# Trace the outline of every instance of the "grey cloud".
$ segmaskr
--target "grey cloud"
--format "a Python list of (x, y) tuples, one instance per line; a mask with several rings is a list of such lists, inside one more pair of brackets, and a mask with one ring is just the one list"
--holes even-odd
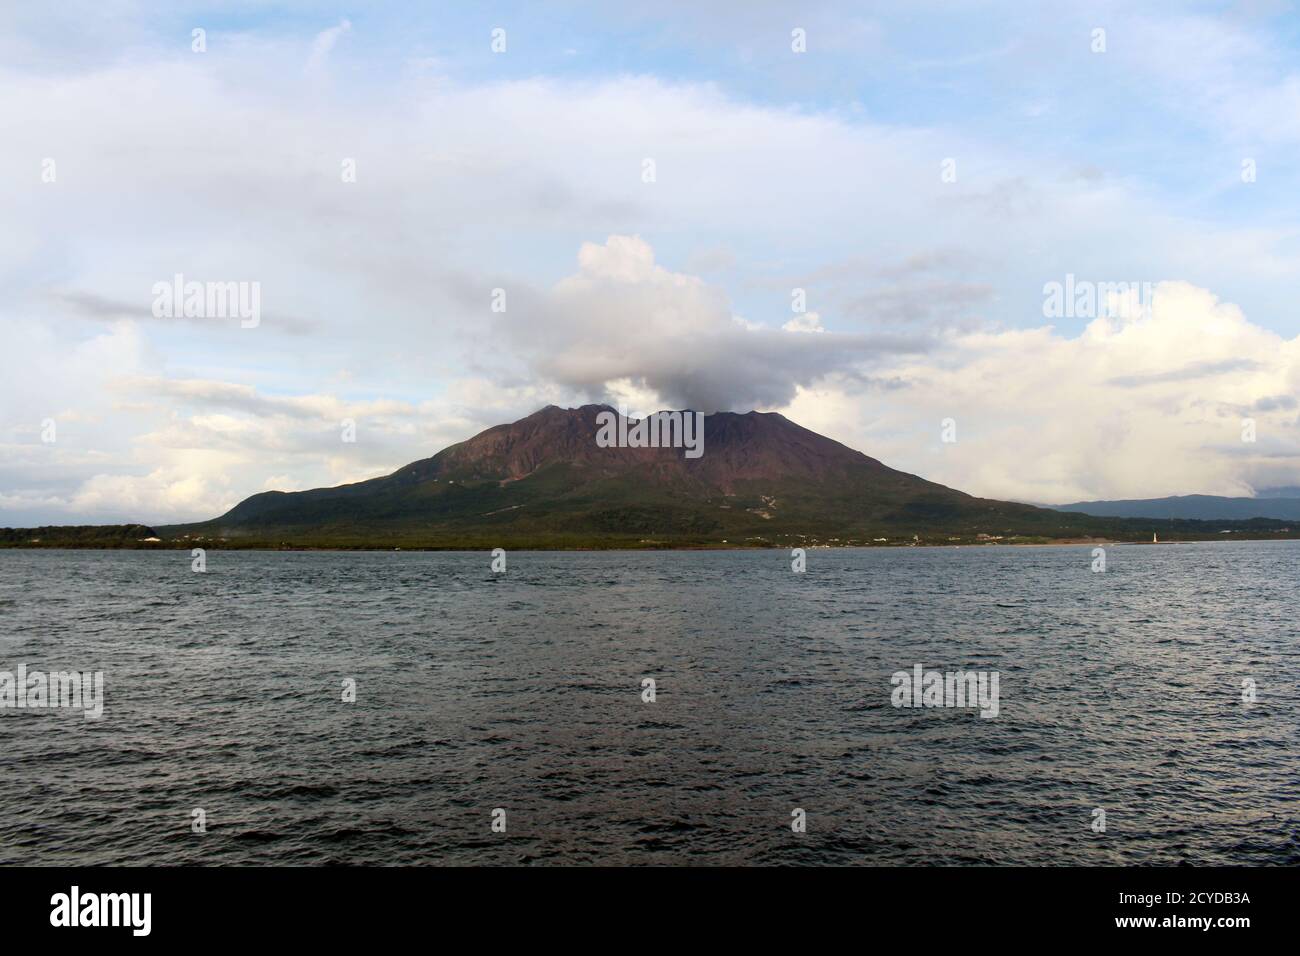
[[(708, 413), (719, 410), (747, 411), (756, 408), (785, 406), (795, 397), (797, 386), (809, 386), (832, 373), (854, 373), (856, 365), (887, 354), (924, 352), (930, 345), (925, 340), (885, 336), (798, 333), (738, 330), (735, 334), (680, 340), (681, 357), (674, 351), (646, 352), (641, 359), (625, 367), (627, 377), (640, 378), (671, 407), (690, 408)], [(584, 375), (572, 375), (564, 383), (592, 394), (602, 390), (606, 369), (591, 365)]]
[(985, 264), (984, 259), (970, 251), (952, 248), (935, 248), (918, 251), (892, 261), (877, 257), (853, 256), (831, 262), (810, 271), (758, 281), (754, 285), (771, 288), (800, 287), (814, 287), (826, 284), (857, 283), (873, 280), (890, 279), (895, 280), (936, 273), (953, 273), (964, 272)]
[(153, 318), (150, 307), (150, 300), (145, 299), (138, 303), (129, 303), (82, 291), (52, 292), (52, 298), (82, 317), (98, 320), (136, 319)]
[(972, 325), (974, 309), (992, 304), (997, 294), (993, 284), (964, 278), (971, 270), (987, 265), (979, 256), (963, 250), (938, 248), (919, 251), (897, 259), (884, 261), (864, 256), (845, 258), (801, 274), (763, 280), (754, 285), (773, 289), (804, 288), (809, 291), (809, 305), (825, 315), (838, 314), (878, 326), (904, 325), (909, 327), (948, 328)]
[[(47, 301), (76, 317), (96, 321), (137, 320), (164, 323), (185, 323), (216, 328), (223, 324), (238, 327), (238, 321), (180, 315), (168, 317), (156, 317), (152, 310), (153, 296), (142, 296), (139, 301), (126, 301), (83, 290), (53, 290), (47, 293)], [(319, 327), (316, 322), (282, 314), (263, 312), (258, 326), (300, 335), (315, 331)]]
[(728, 245), (719, 245), (697, 250), (691, 253), (686, 262), (686, 269), (693, 274), (722, 272), (731, 270), (737, 265), (736, 255)]
[(407, 417), (418, 415), (418, 408), (407, 403), (395, 401), (371, 402), (345, 402), (329, 396), (316, 395), (278, 396), (262, 394), (252, 386), (227, 382), (192, 379), (137, 378), (119, 382), (118, 387), (131, 392), (144, 393), (170, 399), (177, 403), (197, 407), (226, 409), (264, 418), (283, 417), (304, 420), (333, 420), (340, 414), (367, 414), (373, 418)]
[(304, 419), (321, 417), (318, 412), (292, 400), (262, 395), (253, 387), (224, 382), (154, 378), (129, 380), (119, 384), (129, 391), (146, 393), (194, 406), (238, 411), (262, 417), (280, 415)]
[(1299, 403), (1293, 395), (1279, 395), (1260, 398), (1254, 402), (1253, 408), (1258, 411), (1270, 411), (1296, 409)]
[(1259, 362), (1248, 359), (1230, 359), (1213, 362), (1200, 362), (1163, 372), (1155, 372), (1114, 377), (1108, 380), (1108, 384), (1129, 388), (1157, 384), (1187, 381), (1233, 372), (1258, 370), (1261, 366)]
[(969, 311), (971, 307), (992, 302), (995, 297), (994, 287), (981, 283), (970, 283), (936, 279), (918, 283), (897, 285), (871, 290), (844, 303), (843, 310), (847, 316), (873, 320), (878, 322), (912, 324), (919, 323), (948, 323), (970, 318)]
[(962, 206), (968, 206), (993, 219), (1002, 220), (1018, 218), (1025, 215), (1041, 214), (1044, 199), (1026, 176), (1015, 176), (1000, 181), (985, 189), (958, 192), (947, 200)]
[[(579, 273), (546, 292), (516, 283), (509, 287), (508, 310), (497, 317), (498, 342), (520, 357), (542, 378), (593, 399), (607, 399), (610, 383), (626, 379), (654, 391), (665, 404), (707, 412), (783, 406), (793, 399), (797, 389), (833, 374), (856, 375), (860, 369), (885, 356), (928, 351), (932, 341), (923, 335), (799, 333), (765, 327), (747, 327), (734, 320), (723, 292), (691, 276), (670, 273), (654, 265), (651, 247), (635, 237), (611, 237), (607, 245), (584, 245)], [(485, 295), (486, 283), (462, 278), (455, 284), (462, 294)]]

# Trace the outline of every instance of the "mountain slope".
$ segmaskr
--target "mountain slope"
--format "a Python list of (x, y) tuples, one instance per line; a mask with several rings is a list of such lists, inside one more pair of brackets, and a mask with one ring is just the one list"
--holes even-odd
[(1150, 499), (1104, 500), (1082, 502), (1053, 506), (1054, 510), (1108, 517), (1210, 520), (1243, 520), (1255, 518), (1266, 518), (1287, 521), (1300, 521), (1300, 498), (1290, 497), (1262, 498), (1228, 497), (1204, 495), (1189, 495)]
[(595, 440), (602, 405), (572, 409), (548, 407), (514, 423), (497, 426), (383, 477), (341, 487), (253, 495), (219, 518), (199, 524), (166, 528), (162, 532), (299, 544), (371, 542), (436, 546), (449, 542), (547, 547), (599, 544), (817, 543), (919, 535), (1074, 535), (1095, 531), (1096, 521), (1016, 503), (980, 499), (900, 471), (772, 413), (720, 413), (704, 417), (703, 455), (693, 459), (672, 448), (601, 448)]

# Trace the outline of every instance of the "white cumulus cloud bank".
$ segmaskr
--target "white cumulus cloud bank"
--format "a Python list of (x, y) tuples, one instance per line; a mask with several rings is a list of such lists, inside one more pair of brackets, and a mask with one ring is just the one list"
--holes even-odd
[(843, 332), (833, 336), (791, 335), (792, 331), (820, 331), (816, 314), (803, 313), (793, 327), (773, 328), (735, 316), (723, 291), (695, 276), (673, 272), (656, 263), (653, 248), (640, 237), (615, 235), (602, 244), (584, 243), (578, 252), (578, 271), (542, 294), (528, 293), (518, 306), (508, 306), (499, 323), (503, 340), (529, 364), (534, 375), (589, 398), (604, 399), (611, 395), (611, 382), (632, 381), (667, 405), (706, 412), (782, 406), (791, 400), (800, 386), (809, 386), (831, 374), (851, 376), (888, 354), (923, 352), (931, 346), (929, 337)]
[[(1099, 317), (1073, 337), (1048, 327), (946, 335), (933, 355), (884, 365), (869, 388), (831, 383), (802, 391), (784, 410), (793, 419), (860, 448), (890, 464), (975, 494), (1041, 503), (1199, 493), (1249, 496), (1262, 488), (1293, 484), (1300, 471), (1300, 338), (1286, 339), (1249, 321), (1239, 308), (1185, 282), (1165, 282), (1156, 286), (1149, 315), (1134, 309), (1131, 318)], [(941, 441), (941, 421), (954, 420), (957, 441)]]
[[(296, 39), (211, 33), (209, 53), (194, 56), (188, 45), (104, 44), (133, 54), (65, 63), (57, 36), (58, 71), (21, 67), (47, 58), (8, 57), (0, 68), (0, 221), (0, 320), (9, 359), (0, 386), (0, 524), (137, 520), (153, 523), (208, 518), (266, 487), (304, 488), (372, 477), (545, 404), (625, 397), (645, 406), (776, 410), (896, 466), (984, 495), (1040, 501), (1200, 492), (1229, 494), (1300, 481), (1295, 445), (1296, 343), (1262, 326), (1287, 315), (1300, 260), (1287, 222), (1192, 215), (1132, 177), (1073, 175), (1059, 156), (1011, 146), (978, 130), (889, 123), (857, 111), (796, 109), (739, 101), (717, 86), (638, 76), (469, 80), (414, 70), (372, 86), (357, 59), (364, 23), (326, 19)], [(1043, 282), (1065, 276), (1190, 280), (1161, 286), (1151, 318), (1044, 326), (1036, 299)], [(257, 280), (266, 312), (257, 330), (224, 320), (164, 321), (150, 316), (151, 286), (178, 273), (197, 280)], [(940, 182), (939, 160), (959, 156), (957, 182)], [(807, 285), (808, 312), (791, 313), (791, 287)], [(940, 420), (956, 419), (958, 442), (939, 443)], [(495, 286), (508, 292), (507, 312), (489, 311)], [(1240, 441), (1241, 419), (1255, 419), (1257, 442)], [(357, 442), (340, 441), (342, 420), (356, 420)], [(57, 422), (57, 442), (40, 440), (45, 418)], [(656, 182), (641, 180), (644, 158), (656, 160)], [(1211, 292), (1251, 305), (1249, 317)]]

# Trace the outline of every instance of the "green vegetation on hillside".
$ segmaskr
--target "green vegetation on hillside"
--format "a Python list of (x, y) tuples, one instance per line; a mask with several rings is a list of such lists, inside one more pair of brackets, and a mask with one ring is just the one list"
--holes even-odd
[(45, 526), (33, 528), (0, 528), (0, 548), (24, 547), (29, 548), (51, 548), (76, 547), (113, 549), (118, 548), (155, 548), (164, 546), (156, 530), (142, 525), (108, 525), (104, 526)]
[(1300, 537), (1300, 530), (1278, 520), (1215, 521), (1108, 518), (977, 497), (904, 473), (772, 413), (719, 413), (705, 418), (705, 455), (689, 460), (673, 448), (607, 448), (595, 443), (597, 405), (565, 410), (550, 406), (513, 424), (497, 426), (383, 477), (349, 485), (298, 492), (266, 492), (249, 497), (218, 519), (151, 530), (142, 526), (0, 530), (0, 547), (187, 547), (389, 549), (539, 549), (876, 546), (1028, 544), (1055, 541), (1150, 541), (1153, 531), (1165, 540)]

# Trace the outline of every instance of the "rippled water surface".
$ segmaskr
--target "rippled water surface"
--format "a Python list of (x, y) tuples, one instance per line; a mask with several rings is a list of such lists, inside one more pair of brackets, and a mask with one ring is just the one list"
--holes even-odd
[[(189, 552), (0, 551), (0, 669), (103, 670), (106, 711), (97, 723), (68, 710), (0, 710), (0, 862), (12, 864), (625, 863), (721, 864), (1300, 863), (1300, 741), (1299, 544), (1247, 542), (1110, 547), (1106, 574), (1092, 574), (1088, 547), (809, 551), (807, 574), (792, 574), (786, 552), (510, 553), (507, 573), (493, 575), (487, 553), (209, 553), (206, 574), (192, 573)], [(891, 707), (889, 675), (919, 663), (938, 670), (998, 670), (1001, 714)], [(1257, 681), (1258, 703), (1242, 706), (1242, 678)], [(207, 834), (191, 833), (193, 809), (207, 811)], [(490, 831), (491, 811), (506, 809), (507, 833)], [(794, 807), (807, 811), (807, 833), (790, 831)], [(641, 702), (642, 678), (657, 681), (657, 701)], [(1095, 807), (1106, 809), (1106, 833), (1091, 831)], [(346, 678), (356, 680), (357, 702), (340, 700)]]

